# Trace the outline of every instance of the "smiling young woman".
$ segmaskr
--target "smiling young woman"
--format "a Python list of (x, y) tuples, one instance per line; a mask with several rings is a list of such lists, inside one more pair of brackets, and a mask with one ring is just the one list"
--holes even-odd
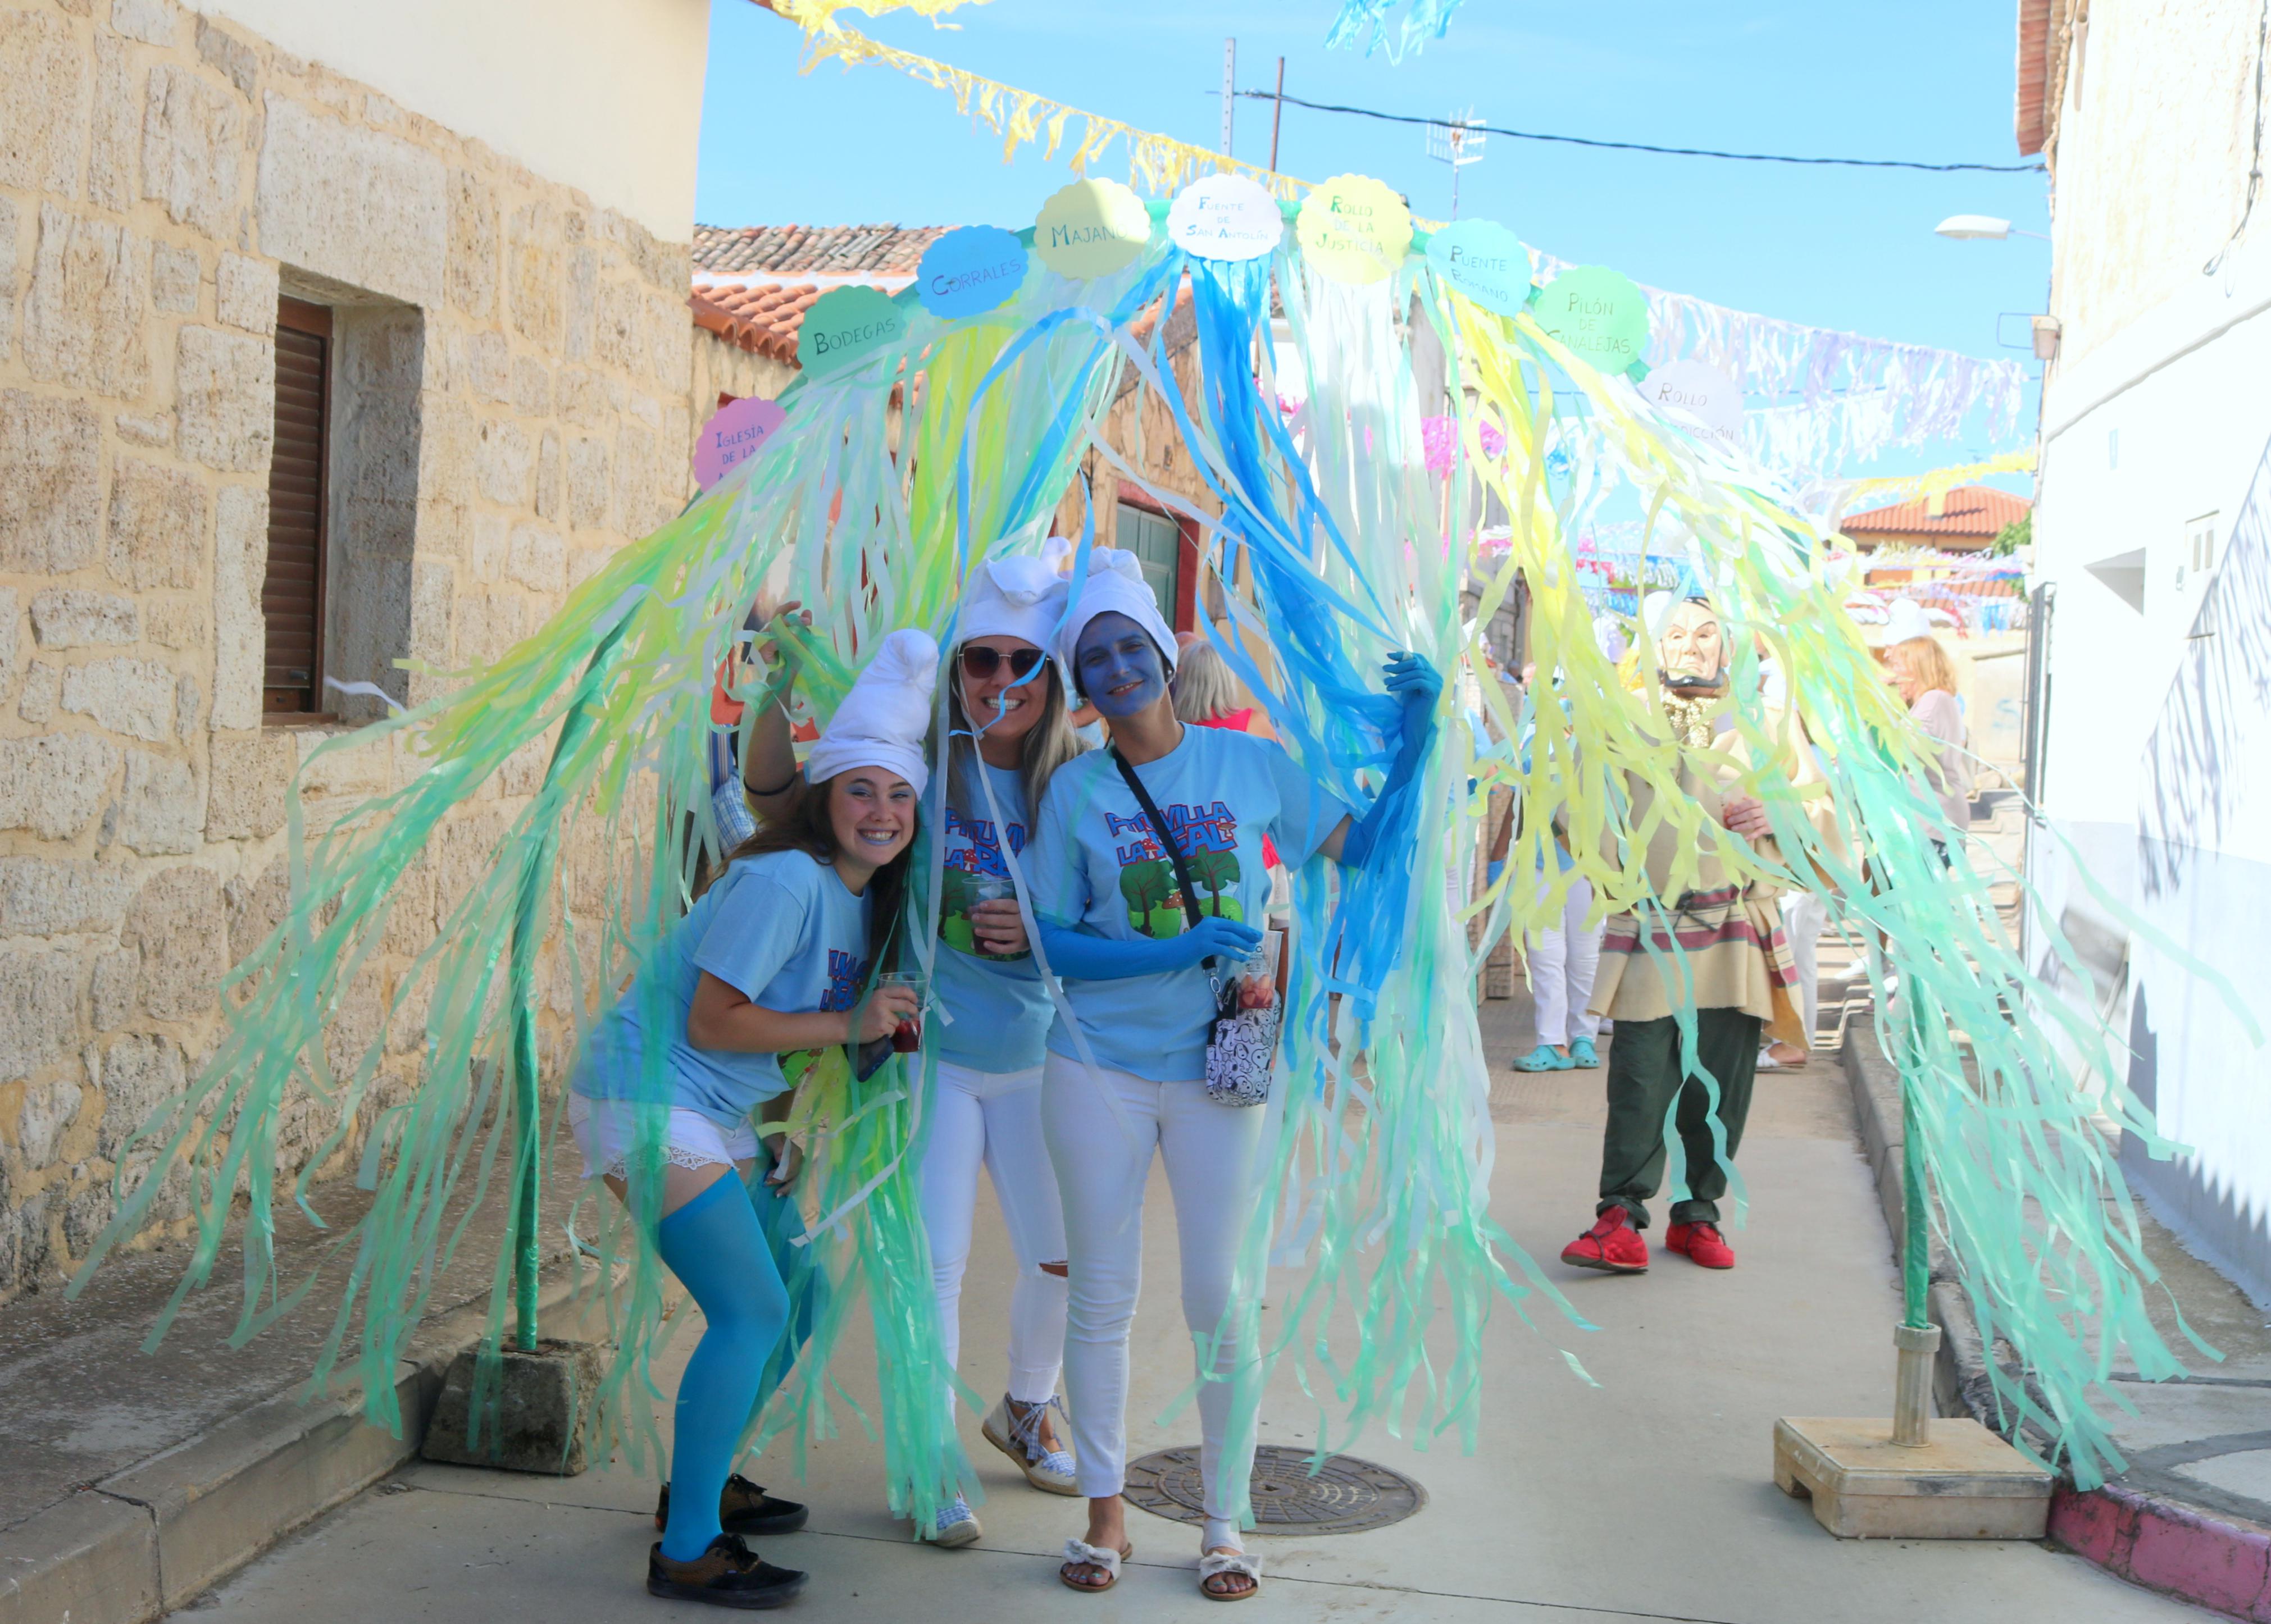
[[(571, 1079), (570, 1121), (585, 1170), (655, 1225), (646, 1238), (702, 1309), (705, 1327), (679, 1384), (661, 1540), (650, 1552), (648, 1591), (659, 1596), (743, 1608), (776, 1605), (801, 1590), (806, 1576), (763, 1562), (741, 1536), (800, 1527), (804, 1510), (731, 1475), (731, 1467), (789, 1316), (789, 1298), (768, 1239), (768, 1221), (800, 1163), (786, 1142), (757, 1181), (760, 1135), (752, 1119), (788, 1099), (818, 1050), (886, 1035), (916, 1012), (912, 994), (887, 985), (865, 997), (878, 957), (870, 943), (896, 917), (927, 775), (920, 745), (937, 664), (935, 644), (920, 631), (888, 637), (812, 753), (815, 784), (799, 817), (742, 842), (582, 1049)], [(644, 1155), (659, 1116), (660, 1157)]]

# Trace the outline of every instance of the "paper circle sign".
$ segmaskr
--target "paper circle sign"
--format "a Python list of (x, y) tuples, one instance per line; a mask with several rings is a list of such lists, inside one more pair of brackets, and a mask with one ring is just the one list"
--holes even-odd
[(1400, 267), (1413, 236), (1410, 213), (1400, 196), (1377, 179), (1344, 174), (1317, 186), (1303, 202), (1298, 218), (1298, 234), (1306, 256), (1321, 272), (1337, 282), (1361, 285), (1386, 279)]
[(973, 315), (995, 308), (1015, 294), (1022, 285), (1029, 262), (1026, 249), (1015, 234), (997, 227), (979, 226), (951, 230), (934, 241), (920, 259), (916, 281), (919, 300), (934, 315), (948, 319)]
[(840, 369), (902, 337), (905, 330), (905, 313), (880, 288), (850, 284), (823, 293), (805, 312), (798, 338), (799, 366), (808, 375), (820, 375)]
[(1034, 249), (1049, 268), (1069, 278), (1090, 278), (1114, 272), (1136, 260), (1149, 240), (1151, 224), (1148, 209), (1134, 191), (1121, 182), (1100, 179), (1081, 179), (1061, 189), (1046, 200), (1035, 224)]
[(1649, 337), (1649, 311), (1641, 288), (1622, 274), (1605, 267), (1585, 266), (1567, 271), (1545, 286), (1533, 311), (1541, 327), (1561, 345), (1605, 374), (1624, 373), (1639, 359)]
[(773, 400), (756, 397), (734, 399), (711, 416), (701, 430), (693, 459), (697, 483), (705, 490), (714, 487), (733, 467), (757, 453), (786, 420), (785, 410)]
[(1733, 448), (1741, 446), (1745, 401), (1739, 385), (1724, 372), (1699, 360), (1679, 360), (1651, 371), (1639, 387), (1640, 395), (1651, 403), (1693, 416), (1715, 438)]
[(1261, 185), (1247, 176), (1218, 173), (1202, 177), (1175, 197), (1167, 218), (1168, 234), (1177, 245), (1196, 256), (1222, 261), (1245, 261), (1264, 256), (1277, 249), (1284, 234), (1284, 218), (1276, 199)]
[(1531, 265), (1529, 252), (1511, 231), (1489, 220), (1456, 221), (1433, 234), (1426, 247), (1426, 257), (1438, 276), (1473, 301), (1501, 315), (1516, 315), (1525, 308), (1531, 289)]

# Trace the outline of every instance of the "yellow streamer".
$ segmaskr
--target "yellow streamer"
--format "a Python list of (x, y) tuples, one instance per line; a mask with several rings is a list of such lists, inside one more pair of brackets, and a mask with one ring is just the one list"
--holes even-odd
[(772, 0), (770, 8), (805, 29), (806, 51), (801, 73), (831, 59), (849, 67), (883, 64), (955, 96), (957, 110), (1002, 135), (1005, 163), (1024, 145), (1038, 146), (1045, 160), (1057, 156), (1068, 119), (1083, 120), (1082, 134), (1068, 162), (1076, 174), (1100, 161), (1115, 140), (1128, 142), (1129, 183), (1155, 196), (1171, 196), (1206, 172), (1245, 174), (1282, 198), (1297, 199), (1314, 184), (980, 76), (945, 63), (884, 44), (835, 20), (839, 11), (913, 8), (927, 16), (971, 0)]

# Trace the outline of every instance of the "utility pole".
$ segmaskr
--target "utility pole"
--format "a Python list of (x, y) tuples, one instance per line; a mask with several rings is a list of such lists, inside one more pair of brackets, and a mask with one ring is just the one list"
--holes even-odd
[(1278, 159), (1279, 132), (1282, 117), (1285, 59), (1281, 56), (1277, 60), (1276, 89), (1274, 99), (1270, 161), (1270, 168), (1273, 173), (1277, 171)]
[(1235, 38), (1226, 38), (1225, 43), (1221, 98), (1222, 101), (1221, 127), (1219, 151), (1225, 159), (1232, 155), (1236, 88), (1235, 82), (1236, 44)]

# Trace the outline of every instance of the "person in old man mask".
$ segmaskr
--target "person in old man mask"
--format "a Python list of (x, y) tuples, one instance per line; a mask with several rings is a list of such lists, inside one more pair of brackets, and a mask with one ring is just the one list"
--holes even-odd
[[(1665, 1120), (1678, 1101), (1673, 1124), (1683, 1151), (1687, 1196), (1673, 1204), (1665, 1244), (1706, 1268), (1731, 1268), (1735, 1255), (1718, 1227), (1719, 1206), (1747, 1116), (1762, 1031), (1775, 1012), (1774, 989), (1791, 975), (1771, 886), (1730, 873), (1721, 849), (1699, 853), (1689, 889), (1664, 895), (1684, 842), (1669, 821), (1656, 829), (1644, 859), (1658, 902), (1609, 919), (1590, 1009), (1615, 1022), (1606, 1077), (1608, 1108), (1596, 1222), (1560, 1254), (1567, 1264), (1632, 1274), (1648, 1268), (1648, 1202), (1659, 1191), (1666, 1162)], [(1679, 784), (1731, 838), (1772, 846), (1764, 804), (1725, 785), (1701, 753), (1713, 750), (1730, 660), (1720, 617), (1705, 599), (1663, 593), (1649, 597), (1642, 617), (1655, 637), (1664, 714), (1681, 753)], [(1645, 827), (1653, 789), (1627, 778), (1631, 828)], [(1693, 1003), (1694, 1068), (1683, 1055), (1680, 1005)]]

